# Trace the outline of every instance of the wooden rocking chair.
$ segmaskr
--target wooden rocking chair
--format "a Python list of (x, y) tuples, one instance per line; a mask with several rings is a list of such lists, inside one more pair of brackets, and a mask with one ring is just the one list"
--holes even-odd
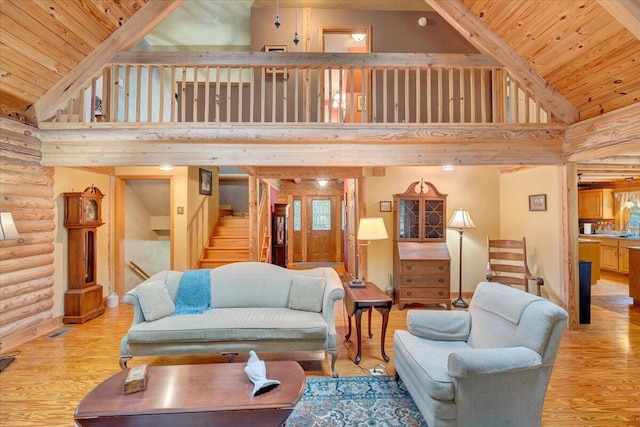
[(526, 241), (524, 236), (522, 240), (492, 240), (487, 238), (488, 259), (486, 276), (486, 280), (500, 283), (511, 286), (513, 285), (524, 286), (524, 291), (529, 292), (529, 281), (536, 280), (537, 290), (537, 295), (541, 296), (541, 288), (544, 284), (544, 280), (540, 277), (534, 277), (529, 270), (527, 263), (526, 246)]

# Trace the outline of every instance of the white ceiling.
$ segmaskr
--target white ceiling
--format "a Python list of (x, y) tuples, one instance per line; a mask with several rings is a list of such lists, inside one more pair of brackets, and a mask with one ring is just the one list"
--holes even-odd
[(146, 42), (155, 50), (205, 50), (214, 51), (216, 46), (249, 46), (251, 41), (250, 22), (252, 0), (185, 0), (185, 2), (163, 21), (154, 28), (152, 32), (145, 37)]
[(170, 216), (170, 180), (155, 180), (127, 180), (126, 184), (134, 193), (151, 216)]

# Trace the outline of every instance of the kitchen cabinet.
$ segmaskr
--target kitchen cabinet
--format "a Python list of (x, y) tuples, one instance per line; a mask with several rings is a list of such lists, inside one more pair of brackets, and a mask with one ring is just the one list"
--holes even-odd
[(609, 189), (597, 189), (595, 190), (582, 190), (578, 192), (578, 204), (579, 218), (584, 219), (614, 219), (614, 204), (613, 191)]
[(621, 273), (628, 274), (630, 269), (629, 252), (629, 247), (638, 246), (640, 245), (640, 241), (633, 239), (633, 240), (609, 238), (590, 239), (592, 240), (600, 240), (600, 268)]
[(618, 241), (614, 239), (601, 239), (600, 251), (601, 259), (600, 258), (601, 268), (603, 269), (615, 271), (618, 271), (619, 262), (618, 249)]
[(636, 240), (620, 240), (619, 243), (619, 272), (628, 274), (630, 270), (629, 267), (630, 260), (629, 251), (629, 247), (639, 246), (640, 242)]

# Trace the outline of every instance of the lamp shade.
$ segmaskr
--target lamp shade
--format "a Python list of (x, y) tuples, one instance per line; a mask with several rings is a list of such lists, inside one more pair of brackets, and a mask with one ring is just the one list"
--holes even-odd
[(472, 229), (476, 228), (476, 227), (469, 215), (468, 211), (462, 208), (457, 209), (449, 222), (447, 226), (452, 228), (465, 229)]
[(388, 237), (384, 223), (383, 218), (379, 217), (370, 217), (368, 218), (361, 218), (359, 224), (357, 236), (357, 240), (380, 240), (387, 239)]
[(0, 212), (0, 240), (13, 240), (20, 239), (20, 237), (11, 214), (10, 212)]

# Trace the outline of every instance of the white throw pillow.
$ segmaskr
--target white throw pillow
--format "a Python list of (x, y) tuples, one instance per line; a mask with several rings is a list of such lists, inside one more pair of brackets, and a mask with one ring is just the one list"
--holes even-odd
[(144, 282), (137, 286), (136, 289), (141, 307), (146, 321), (152, 321), (157, 320), (175, 312), (175, 305), (169, 294), (165, 283), (160, 281), (153, 281), (151, 282)]
[(314, 312), (322, 312), (325, 284), (325, 280), (323, 277), (301, 276), (295, 276), (292, 282), (289, 298), (289, 309)]

